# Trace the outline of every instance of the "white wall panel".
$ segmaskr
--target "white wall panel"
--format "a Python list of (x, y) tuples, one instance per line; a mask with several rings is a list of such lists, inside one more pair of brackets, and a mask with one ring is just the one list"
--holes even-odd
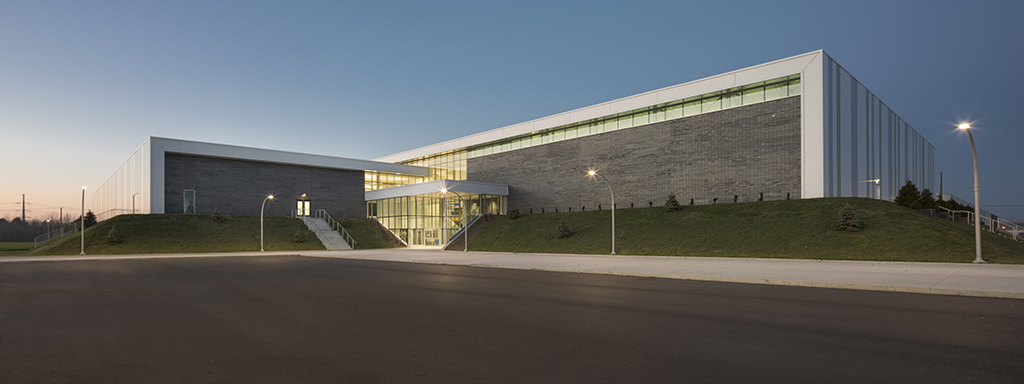
[[(658, 98), (656, 93), (650, 93), (613, 101), (609, 106), (609, 110), (610, 114), (615, 114), (658, 104)], [(555, 128), (556, 125), (550, 126)]]
[(826, 63), (823, 55), (819, 50), (811, 59), (803, 69), (801, 75), (801, 118), (802, 122), (801, 137), (801, 168), (802, 198), (816, 198), (825, 196), (824, 185), (825, 160), (824, 145), (824, 119), (823, 96), (824, 90), (823, 73)]
[(605, 116), (610, 114), (608, 105), (599, 105), (578, 110), (571, 113), (571, 120), (575, 122), (583, 121), (600, 117)]

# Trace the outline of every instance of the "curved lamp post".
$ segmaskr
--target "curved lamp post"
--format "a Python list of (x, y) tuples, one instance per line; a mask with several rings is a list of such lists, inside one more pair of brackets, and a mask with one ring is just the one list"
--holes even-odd
[(82, 188), (82, 204), (81, 227), (81, 250), (80, 255), (87, 255), (84, 251), (84, 232), (85, 228), (84, 223), (84, 215), (85, 211), (84, 207), (86, 187), (84, 185)]
[(610, 184), (607, 178), (593, 170), (589, 170), (588, 174), (592, 179), (596, 176), (600, 176), (606, 183), (610, 192), (611, 196), (612, 208), (612, 220), (611, 224), (612, 234), (611, 238), (612, 244), (611, 254), (614, 255), (616, 254), (615, 249), (615, 202), (614, 193)]
[(976, 259), (972, 263), (987, 263), (982, 257), (981, 242), (981, 226), (980, 203), (980, 198), (979, 177), (977, 156), (973, 137), (970, 124), (965, 123), (958, 126), (959, 129), (967, 132), (970, 140), (973, 158), (974, 180), (975, 214)]
[(263, 201), (261, 208), (260, 219), (260, 244), (261, 248), (260, 251), (264, 253), (264, 234), (263, 236), (264, 230), (264, 222), (263, 218), (265, 205), (267, 200), (271, 200), (275, 197), (272, 195), (268, 195)]
[(880, 186), (880, 179), (871, 179), (873, 180), (869, 180), (861, 181), (867, 183), (872, 183), (876, 184), (877, 191), (876, 195), (878, 195), (875, 197), (881, 200), (882, 199), (881, 195)]
[[(468, 252), (468, 227), (465, 226), (468, 224), (468, 211), (466, 208), (465, 202), (459, 193), (454, 191), (449, 191), (456, 194), (459, 198), (461, 203), (461, 207), (463, 211), (464, 235), (464, 252)], [(447, 195), (448, 192), (447, 188), (443, 188), (440, 192), (444, 195)]]

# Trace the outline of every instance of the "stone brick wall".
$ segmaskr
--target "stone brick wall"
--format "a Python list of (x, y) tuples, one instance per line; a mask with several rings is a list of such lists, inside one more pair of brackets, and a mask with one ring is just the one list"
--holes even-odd
[(364, 173), (360, 171), (341, 170), (184, 155), (165, 154), (165, 213), (181, 213), (183, 209), (183, 189), (196, 189), (196, 213), (209, 214), (217, 207), (223, 214), (258, 215), (262, 203), (267, 194), (274, 194), (276, 199), (267, 202), (266, 215), (288, 214), (296, 208), (296, 201), (304, 192), (311, 203), (311, 210), (324, 209), (337, 218), (342, 214), (361, 215), (365, 213), (364, 196)]
[(601, 204), (603, 209), (609, 209), (609, 192), (604, 180), (592, 180), (584, 174), (591, 167), (608, 178), (616, 194), (617, 207), (663, 205), (669, 193), (675, 193), (680, 203), (686, 205), (692, 197), (695, 204), (710, 204), (716, 196), (719, 203), (731, 203), (737, 194), (740, 202), (757, 200), (761, 192), (769, 200), (800, 197), (800, 96), (787, 98), (647, 125), (469, 159), (467, 165), (467, 180), (509, 185), (508, 206), (519, 208), (522, 213), (545, 211), (595, 209)]

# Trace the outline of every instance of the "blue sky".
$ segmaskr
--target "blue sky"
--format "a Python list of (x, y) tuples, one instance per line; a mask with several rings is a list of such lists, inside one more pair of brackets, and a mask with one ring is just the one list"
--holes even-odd
[(672, 1), (503, 2), (183, 1), (7, 1), (0, 4), (0, 216), (16, 216), (22, 192), (28, 196), (30, 217), (42, 218), (59, 207), (78, 209), (82, 185), (94, 190), (150, 135), (357, 158), (373, 158), (823, 48), (936, 147), (936, 170), (945, 171), (944, 191), (973, 200), (970, 148), (967, 137), (953, 130), (960, 120), (974, 123), (981, 170), (982, 206), (1013, 220), (1024, 220), (1024, 158), (1018, 153), (1024, 140), (1024, 128), (1017, 117), (1024, 101), (1021, 71), (1024, 1), (692, 2)]

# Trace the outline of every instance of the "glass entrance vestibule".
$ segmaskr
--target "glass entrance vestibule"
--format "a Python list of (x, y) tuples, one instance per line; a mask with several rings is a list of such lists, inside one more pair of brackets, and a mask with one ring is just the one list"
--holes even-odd
[(411, 246), (442, 246), (465, 226), (467, 218), (470, 222), (480, 215), (498, 215), (506, 213), (506, 196), (462, 193), (462, 200), (453, 193), (443, 194), (437, 193), (426, 195), (408, 196), (382, 199), (367, 202), (367, 216), (374, 218)]
[[(488, 184), (499, 188), (473, 188), (475, 183), (461, 181), (439, 180), (439, 181), (367, 192), (366, 217), (374, 218), (410, 246), (443, 246), (470, 222), (482, 215), (504, 215), (507, 211), (507, 186)], [(407, 192), (427, 192), (413, 194)]]

